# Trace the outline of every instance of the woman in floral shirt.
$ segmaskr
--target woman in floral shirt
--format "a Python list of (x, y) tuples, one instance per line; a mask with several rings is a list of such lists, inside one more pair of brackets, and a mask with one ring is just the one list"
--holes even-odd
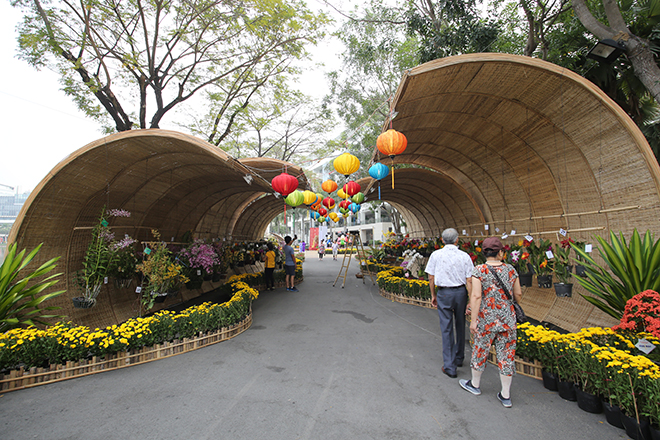
[(516, 301), (520, 301), (522, 296), (518, 275), (513, 266), (503, 263), (504, 253), (501, 241), (496, 237), (488, 237), (483, 243), (484, 254), (487, 259), (486, 264), (475, 266), (472, 277), (472, 290), (470, 295), (471, 319), (470, 331), (474, 336), (474, 343), (471, 360), (472, 379), (459, 381), (460, 386), (475, 395), (480, 395), (480, 379), (484, 370), (490, 346), (495, 344), (502, 389), (497, 396), (504, 407), (511, 407), (510, 388), (515, 368), (514, 359), (515, 355), (517, 332), (515, 313), (512, 299), (508, 298), (502, 286), (503, 284)]

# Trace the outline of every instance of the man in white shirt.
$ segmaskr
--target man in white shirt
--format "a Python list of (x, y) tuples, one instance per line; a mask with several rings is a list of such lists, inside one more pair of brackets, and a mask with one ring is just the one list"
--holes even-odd
[(438, 308), (442, 337), (444, 364), (441, 371), (452, 379), (457, 377), (456, 368), (462, 366), (465, 356), (465, 313), (474, 265), (469, 255), (458, 248), (458, 232), (452, 228), (443, 230), (442, 237), (444, 248), (432, 252), (425, 270), (429, 277), (429, 283), (432, 299), (432, 305)]

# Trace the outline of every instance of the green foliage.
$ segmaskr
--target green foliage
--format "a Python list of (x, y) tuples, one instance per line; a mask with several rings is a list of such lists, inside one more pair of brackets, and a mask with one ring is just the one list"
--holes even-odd
[(606, 268), (597, 264), (589, 253), (572, 244), (572, 248), (580, 258), (582, 263), (585, 267), (587, 278), (576, 277), (577, 282), (590, 293), (596, 296), (581, 295), (588, 301), (615, 318), (621, 319), (627, 301), (635, 295), (646, 290), (658, 291), (660, 287), (660, 240), (654, 242), (652, 232), (646, 231), (643, 240), (635, 229), (628, 244), (622, 233), (617, 236), (614, 232), (610, 232), (610, 243), (601, 237), (596, 237), (599, 244), (598, 252), (607, 266)]
[(89, 244), (83, 260), (83, 269), (76, 274), (76, 280), (85, 298), (94, 300), (98, 292), (97, 288), (104, 282), (104, 280), (116, 255), (110, 250), (110, 243), (113, 237), (106, 218), (105, 208), (103, 208), (101, 214), (97, 223), (92, 230), (92, 238)]
[(116, 2), (105, 0), (81, 3), (77, 2), (30, 0), (16, 0), (11, 3), (22, 10), (23, 21), (19, 28), (19, 56), (36, 68), (47, 67), (59, 73), (65, 92), (70, 95), (81, 110), (104, 125), (120, 131), (129, 130), (135, 126), (142, 128), (157, 128), (167, 113), (201, 92), (208, 101), (210, 132), (222, 137), (230, 130), (235, 117), (248, 103), (256, 91), (273, 79), (297, 74), (294, 62), (308, 57), (306, 47), (321, 37), (328, 18), (321, 14), (313, 14), (303, 2), (278, 0), (248, 0), (241, 3), (197, 0), (188, 1), (142, 2), (135, 0)]
[(34, 258), (42, 246), (41, 244), (26, 256), (26, 249), (16, 254), (16, 243), (9, 246), (7, 255), (0, 268), (0, 333), (16, 327), (39, 324), (45, 324), (43, 319), (58, 317), (57, 315), (43, 314), (44, 311), (50, 311), (59, 309), (59, 307), (42, 307), (43, 303), (65, 292), (64, 290), (38, 296), (43, 292), (57, 283), (57, 277), (62, 274), (53, 274), (41, 279), (56, 267), (55, 263), (59, 257), (49, 260), (33, 271), (21, 275), (20, 272), (26, 268)]

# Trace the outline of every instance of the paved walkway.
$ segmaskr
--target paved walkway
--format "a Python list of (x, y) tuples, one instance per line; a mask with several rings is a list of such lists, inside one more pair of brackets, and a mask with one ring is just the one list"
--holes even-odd
[[(540, 381), (520, 376), (514, 378), (512, 390), (513, 409), (504, 409), (496, 398), (499, 385), (497, 369), (489, 364), (482, 380), (482, 396), (476, 397), (459, 388), (458, 381), (441, 374), (441, 344), (437, 313), (431, 310), (384, 300), (367, 277), (365, 284), (354, 276), (358, 265), (351, 270), (345, 289), (331, 287), (341, 265), (328, 256), (321, 262), (309, 255), (304, 265), (305, 281), (299, 285), (300, 292), (287, 292), (283, 289), (263, 293), (255, 303), (253, 327), (234, 339), (179, 356), (129, 368), (0, 395), (0, 439), (267, 439), (271, 440), (308, 439), (504, 439), (509, 440), (554, 439), (627, 439), (624, 432), (607, 424), (603, 415), (588, 414), (543, 388)], [(469, 378), (469, 367), (459, 368), (459, 378)]]

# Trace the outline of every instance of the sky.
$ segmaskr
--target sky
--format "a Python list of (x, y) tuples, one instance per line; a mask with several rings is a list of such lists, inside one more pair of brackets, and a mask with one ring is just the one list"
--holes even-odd
[[(59, 162), (78, 149), (103, 136), (99, 124), (84, 115), (60, 89), (58, 75), (46, 69), (38, 71), (27, 63), (17, 58), (16, 26), (20, 19), (20, 13), (6, 1), (0, 1), (0, 92), (0, 128), (2, 132), (0, 139), (0, 195), (12, 194), (18, 188), (20, 192), (31, 191)], [(341, 46), (338, 42), (328, 40), (311, 49), (316, 63), (323, 59), (326, 67), (305, 69), (305, 73), (300, 85), (301, 90), (305, 93), (320, 97), (329, 91), (323, 72), (338, 68)], [(160, 128), (182, 131), (180, 127), (164, 124)], [(15, 187), (13, 191), (5, 186)]]

